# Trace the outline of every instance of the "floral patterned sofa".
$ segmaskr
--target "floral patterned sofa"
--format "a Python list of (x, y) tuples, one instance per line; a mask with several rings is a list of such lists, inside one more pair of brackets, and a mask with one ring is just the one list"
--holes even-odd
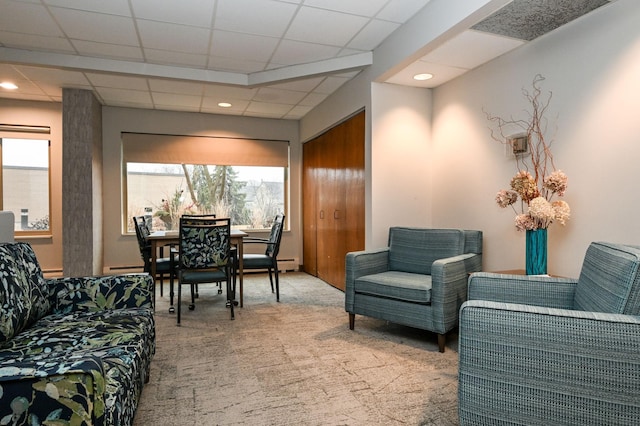
[(131, 425), (144, 382), (148, 381), (150, 363), (155, 350), (155, 327), (152, 305), (152, 278), (143, 274), (97, 277), (45, 279), (32, 249), (27, 243), (3, 243), (0, 249), (0, 425), (11, 424)]

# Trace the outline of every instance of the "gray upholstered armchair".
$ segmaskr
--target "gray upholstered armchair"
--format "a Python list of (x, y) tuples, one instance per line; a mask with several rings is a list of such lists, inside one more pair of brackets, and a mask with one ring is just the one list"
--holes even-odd
[(482, 232), (469, 230), (392, 227), (389, 231), (388, 247), (376, 250), (353, 252), (346, 254), (345, 310), (349, 313), (349, 326), (353, 331), (356, 313), (438, 333), (439, 352), (444, 352), (447, 333), (458, 325), (458, 309), (466, 299), (468, 273), (481, 270), (482, 260)]
[(640, 267), (640, 250), (634, 247), (604, 243), (592, 243), (587, 249), (579, 279), (489, 274), (481, 272), (471, 275), (469, 285), (469, 301), (462, 306), (460, 313), (459, 344), (459, 416), (461, 425), (510, 425), (631, 425), (640, 422)]

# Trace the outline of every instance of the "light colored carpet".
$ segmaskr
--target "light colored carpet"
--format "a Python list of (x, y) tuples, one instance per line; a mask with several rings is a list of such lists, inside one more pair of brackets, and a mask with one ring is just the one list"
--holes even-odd
[(175, 314), (168, 314), (168, 293), (157, 301), (157, 350), (151, 366), (151, 381), (144, 387), (134, 426), (194, 425), (457, 425), (457, 334), (449, 336), (446, 353), (438, 353), (436, 335), (357, 315), (354, 332), (348, 329), (348, 316), (344, 309), (344, 293), (313, 277), (301, 272), (281, 274), (280, 304), (271, 292), (266, 274), (250, 274), (245, 279), (244, 308), (236, 308), (236, 319), (231, 321), (223, 298), (212, 285), (201, 286), (195, 311), (188, 311), (184, 302), (182, 325), (176, 327)]

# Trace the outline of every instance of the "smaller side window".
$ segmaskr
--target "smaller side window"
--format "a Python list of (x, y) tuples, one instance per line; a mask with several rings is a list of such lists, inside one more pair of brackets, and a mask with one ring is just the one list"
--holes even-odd
[(2, 196), (0, 197), (1, 209), (12, 211), (15, 216), (15, 231), (17, 235), (50, 234), (50, 140), (36, 139), (0, 138), (0, 153), (2, 169), (0, 190)]

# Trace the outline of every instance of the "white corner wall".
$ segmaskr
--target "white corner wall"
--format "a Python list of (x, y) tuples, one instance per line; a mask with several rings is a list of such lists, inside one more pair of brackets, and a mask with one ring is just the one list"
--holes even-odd
[(432, 224), (431, 201), (432, 196), (431, 181), (432, 157), (430, 152), (431, 140), (431, 91), (427, 89), (419, 89), (389, 84), (372, 83), (371, 177), (372, 231), (371, 238), (367, 243), (368, 247), (385, 247), (388, 242), (388, 231), (390, 226), (409, 226), (428, 227)]
[(491, 138), (483, 109), (501, 117), (525, 117), (528, 106), (521, 89), (530, 87), (534, 76), (540, 72), (546, 79), (542, 84), (543, 93), (554, 92), (546, 117), (549, 121), (548, 139), (554, 139), (552, 149), (556, 167), (568, 173), (569, 185), (564, 199), (571, 205), (572, 217), (565, 227), (554, 223), (549, 229), (549, 272), (577, 278), (588, 243), (595, 241), (640, 244), (640, 231), (636, 215), (640, 205), (636, 176), (640, 149), (640, 8), (635, 0), (618, 0), (435, 90), (433, 96), (433, 159), (431, 168), (433, 181), (433, 225), (440, 227), (465, 227), (484, 230), (484, 270), (524, 268), (524, 234), (515, 230), (512, 211), (500, 209), (493, 200), (497, 191), (508, 187), (510, 179), (516, 171), (515, 161), (506, 159), (503, 146)]

